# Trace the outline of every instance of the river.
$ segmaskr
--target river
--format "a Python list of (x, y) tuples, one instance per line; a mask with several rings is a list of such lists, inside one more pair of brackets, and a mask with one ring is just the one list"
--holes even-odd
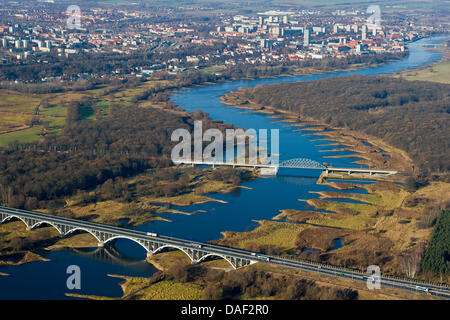
[[(202, 210), (207, 211), (188, 216), (179, 214), (162, 214), (172, 222), (158, 221), (139, 226), (135, 229), (200, 241), (207, 241), (220, 238), (222, 231), (245, 231), (257, 227), (255, 220), (272, 219), (282, 209), (306, 210), (305, 204), (296, 199), (311, 199), (319, 196), (309, 191), (330, 191), (330, 187), (316, 184), (317, 176), (298, 174), (295, 170), (284, 170), (276, 177), (259, 178), (243, 185), (249, 188), (226, 194), (216, 194), (211, 196), (227, 203), (212, 202), (180, 208), (184, 211)], [(192, 112), (198, 109), (208, 113), (214, 119), (220, 120), (238, 127), (260, 129), (280, 129), (280, 160), (295, 158), (308, 158), (338, 166), (355, 167), (355, 158), (348, 157), (328, 159), (333, 155), (350, 155), (350, 152), (320, 152), (334, 147), (320, 146), (329, 142), (323, 141), (314, 141), (317, 137), (308, 136), (309, 131), (296, 131), (285, 123), (277, 122), (261, 114), (249, 113), (223, 105), (218, 98), (231, 91), (243, 87), (251, 87), (264, 84), (298, 81), (312, 81), (325, 78), (352, 75), (374, 75), (389, 74), (422, 66), (439, 60), (443, 54), (434, 50), (425, 49), (424, 46), (438, 44), (449, 37), (434, 37), (420, 40), (409, 45), (410, 55), (406, 58), (379, 66), (347, 71), (333, 72), (322, 74), (225, 82), (186, 89), (179, 92), (171, 97), (175, 103), (188, 111)], [(0, 299), (66, 299), (65, 293), (70, 292), (66, 286), (66, 270), (69, 265), (78, 265), (81, 270), (81, 290), (74, 290), (73, 293), (116, 297), (120, 297), (122, 292), (118, 284), (121, 280), (106, 276), (112, 274), (136, 276), (148, 276), (155, 272), (155, 268), (144, 261), (145, 255), (144, 249), (138, 245), (126, 240), (118, 240), (115, 244), (119, 257), (112, 259), (104, 259), (106, 253), (95, 249), (76, 252), (72, 249), (41, 253), (49, 262), (36, 262), (18, 266), (0, 266), (0, 271), (10, 276), (0, 276)]]

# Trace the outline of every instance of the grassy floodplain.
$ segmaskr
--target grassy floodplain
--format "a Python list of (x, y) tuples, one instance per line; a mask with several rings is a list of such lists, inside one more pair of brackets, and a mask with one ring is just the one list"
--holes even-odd
[(425, 81), (441, 83), (450, 84), (450, 50), (445, 58), (443, 58), (440, 62), (421, 68), (417, 70), (403, 72), (400, 76), (401, 77), (407, 80), (414, 81)]
[[(149, 81), (141, 83), (135, 87), (131, 88), (116, 88), (111, 85), (100, 85), (92, 89), (81, 91), (70, 91), (54, 93), (39, 94), (23, 93), (11, 90), (4, 89), (0, 90), (0, 147), (4, 147), (14, 142), (23, 143), (30, 143), (38, 141), (41, 137), (48, 133), (57, 133), (61, 131), (64, 126), (67, 115), (67, 106), (72, 102), (76, 102), (84, 99), (88, 99), (95, 102), (87, 108), (82, 108), (81, 119), (88, 120), (95, 120), (97, 116), (106, 116), (110, 105), (113, 104), (128, 105), (135, 96), (143, 92), (156, 85), (165, 86), (171, 83), (163, 80), (161, 81)], [(35, 116), (37, 105), (46, 100), (50, 106), (41, 108), (38, 115), (39, 123), (31, 126), (31, 122)]]

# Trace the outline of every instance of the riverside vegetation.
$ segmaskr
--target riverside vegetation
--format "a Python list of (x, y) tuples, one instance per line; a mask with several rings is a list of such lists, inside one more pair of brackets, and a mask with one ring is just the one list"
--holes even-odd
[[(173, 83), (162, 80), (131, 84), (127, 82), (108, 85), (101, 84), (87, 90), (38, 94), (35, 99), (41, 98), (41, 111), (34, 127), (42, 127), (34, 134), (32, 142), (18, 141), (21, 135), (0, 149), (0, 204), (8, 206), (36, 210), (67, 217), (83, 219), (118, 225), (136, 225), (160, 218), (157, 214), (163, 212), (186, 214), (190, 213), (170, 209), (170, 205), (186, 205), (216, 200), (202, 195), (206, 193), (226, 192), (238, 187), (241, 181), (251, 179), (254, 175), (249, 171), (240, 171), (227, 168), (216, 170), (178, 169), (171, 165), (170, 154), (173, 143), (169, 140), (173, 130), (179, 128), (193, 129), (193, 120), (202, 120), (206, 126), (224, 129), (231, 126), (210, 119), (200, 111), (191, 115), (168, 102), (166, 90), (175, 88)], [(29, 250), (50, 246), (95, 245), (92, 238), (85, 234), (74, 235), (76, 241), (69, 239), (59, 239), (56, 231), (49, 228), (41, 228), (28, 232), (17, 221), (0, 225), (0, 252), (3, 258), (15, 256), (20, 263), (30, 261)], [(58, 114), (61, 120), (56, 128), (52, 126), (46, 114)]]
[(380, 76), (376, 77), (351, 76), (347, 77), (326, 79), (310, 82), (282, 83), (246, 89), (241, 91), (242, 102), (251, 101), (261, 105), (272, 107), (276, 110), (285, 111), (298, 115), (299, 119), (310, 117), (320, 121), (332, 127), (345, 128), (365, 133), (383, 140), (394, 146), (407, 152), (414, 161), (416, 171), (426, 175), (431, 172), (444, 175), (444, 180), (450, 167), (449, 148), (448, 140), (443, 138), (450, 135), (448, 106), (450, 102), (450, 85), (416, 81), (408, 81)]
[[(447, 217), (450, 197), (448, 145), (449, 127), (449, 85), (425, 82), (400, 80), (382, 76), (374, 77), (351, 76), (316, 81), (267, 85), (235, 91), (222, 98), (224, 103), (270, 115), (275, 119), (285, 119), (291, 126), (306, 127), (311, 133), (355, 152), (355, 157), (365, 159), (356, 161), (374, 167), (394, 168), (401, 171), (401, 175), (370, 185), (354, 183), (328, 182), (328, 178), (340, 178), (337, 174), (319, 179), (319, 183), (325, 183), (338, 190), (364, 189), (367, 194), (355, 193), (319, 192), (320, 198), (305, 201), (312, 210), (298, 210), (284, 209), (276, 218), (288, 222), (260, 221), (259, 227), (247, 233), (225, 233), (219, 243), (271, 253), (295, 254), (305, 258), (364, 270), (370, 264), (378, 264), (385, 273), (448, 282), (448, 244), (445, 233), (449, 226)], [(342, 242), (342, 247), (335, 248), (335, 240)], [(392, 182), (403, 182), (402, 187)], [(383, 159), (387, 153), (390, 157)]]

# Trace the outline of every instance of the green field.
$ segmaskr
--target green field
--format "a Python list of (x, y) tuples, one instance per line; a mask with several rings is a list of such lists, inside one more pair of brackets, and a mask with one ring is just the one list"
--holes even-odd
[(26, 95), (22, 95), (22, 99), (15, 101), (16, 105), (3, 103), (3, 114), (0, 121), (0, 125), (4, 131), (10, 131), (0, 135), (0, 146), (6, 146), (15, 141), (22, 143), (28, 143), (37, 141), (42, 134), (47, 132), (52, 133), (58, 133), (65, 124), (66, 112), (66, 108), (61, 106), (42, 108), (39, 113), (40, 123), (31, 127), (29, 123), (33, 119), (36, 107), (41, 100)]
[(41, 102), (41, 97), (37, 95), (28, 95), (9, 90), (0, 90), (0, 133), (8, 132), (26, 128), (32, 119), (37, 106)]
[(441, 83), (450, 84), (450, 61), (440, 62), (441, 63), (434, 64), (422, 69), (413, 71), (409, 71), (403, 74), (402, 73), (402, 77), (407, 80), (416, 81), (424, 81), (437, 82)]
[(20, 143), (30, 143), (35, 141), (39, 139), (39, 134), (41, 133), (41, 129), (37, 126), (35, 126), (35, 127), (17, 131), (13, 132), (7, 133), (0, 135), (0, 146), (6, 146), (11, 143), (15, 141), (19, 142)]
[[(98, 99), (94, 103), (81, 108), (80, 115), (80, 120), (94, 120), (108, 115), (108, 111), (112, 103), (117, 103), (123, 105), (128, 105), (135, 95), (144, 91), (155, 84), (155, 82), (147, 82), (133, 88), (127, 88), (105, 95), (105, 91), (112, 88), (109, 86), (104, 86), (90, 90), (79, 92), (68, 91), (63, 93), (47, 94), (30, 94), (9, 90), (0, 90), (0, 147), (6, 146), (11, 143), (16, 141), (20, 143), (29, 143), (37, 141), (43, 134), (50, 133), (59, 133), (65, 124), (67, 109), (67, 104), (73, 101), (81, 101), (86, 98), (93, 99)], [(39, 114), (39, 123), (31, 127), (31, 122), (35, 116), (36, 108), (46, 98), (49, 102), (48, 107), (41, 107)]]

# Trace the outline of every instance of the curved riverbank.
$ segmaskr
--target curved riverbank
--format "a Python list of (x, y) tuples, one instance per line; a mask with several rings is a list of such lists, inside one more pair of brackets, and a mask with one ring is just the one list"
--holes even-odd
[[(358, 131), (331, 126), (323, 121), (293, 112), (278, 109), (271, 106), (258, 104), (258, 103), (247, 98), (245, 94), (245, 89), (238, 89), (227, 94), (221, 98), (221, 102), (236, 108), (250, 110), (255, 113), (268, 114), (274, 119), (281, 119), (280, 122), (284, 122), (293, 127), (300, 127), (298, 131), (312, 131), (309, 135), (326, 138), (320, 140), (334, 142), (333, 146), (343, 146), (348, 149), (344, 150), (354, 153), (354, 157), (365, 159), (355, 161), (354, 164), (366, 165), (371, 168), (382, 169), (390, 169), (405, 172), (412, 172), (413, 166), (413, 162), (406, 152), (389, 144), (381, 139)], [(339, 150), (325, 150), (320, 152), (335, 152)], [(353, 155), (345, 155), (344, 157), (353, 157)], [(340, 157), (340, 155), (335, 155), (330, 157)]]
[[(317, 176), (309, 177), (300, 176), (294, 177), (289, 173), (284, 172), (279, 177), (260, 179), (242, 184), (253, 189), (240, 189), (225, 195), (219, 194), (212, 196), (228, 203), (206, 203), (192, 206), (192, 210), (203, 210), (208, 212), (188, 216), (166, 213), (163, 217), (174, 222), (157, 221), (138, 227), (139, 230), (155, 232), (200, 241), (207, 241), (219, 238), (222, 231), (227, 230), (238, 232), (254, 229), (259, 225), (252, 220), (270, 220), (282, 207), (304, 210), (304, 206), (297, 199), (307, 199), (315, 196), (308, 191), (329, 191), (331, 187), (324, 185), (316, 185)], [(213, 119), (223, 120), (243, 128), (278, 128), (283, 136), (282, 141), (282, 156), (287, 159), (302, 156), (323, 161), (324, 157), (336, 155), (336, 152), (318, 152), (330, 148), (317, 146), (317, 142), (283, 123), (277, 123), (260, 115), (242, 113), (241, 109), (225, 108), (218, 99), (228, 92), (243, 86), (251, 86), (268, 83), (305, 80), (311, 81), (325, 77), (345, 75), (354, 72), (363, 74), (392, 73), (404, 68), (413, 68), (438, 58), (428, 51), (424, 57), (420, 48), (410, 51), (410, 56), (404, 60), (392, 62), (382, 66), (360, 70), (337, 73), (245, 81), (225, 82), (182, 90), (173, 97), (175, 103), (190, 112), (200, 109), (210, 114)], [(63, 251), (50, 253), (50, 262), (41, 262), (0, 270), (11, 274), (11, 281), (1, 280), (0, 288), (9, 288), (0, 291), (0, 297), (7, 299), (22, 298), (43, 298), (42, 288), (46, 288), (47, 298), (65, 298), (66, 289), (64, 285), (66, 278), (65, 269), (68, 263), (80, 265), (88, 278), (82, 293), (103, 296), (115, 296), (120, 297), (122, 293), (115, 280), (109, 278), (105, 274), (124, 274), (151, 275), (155, 268), (146, 268), (120, 267), (116, 264), (83, 257)], [(117, 249), (142, 259), (145, 253), (126, 242), (117, 242)], [(355, 159), (350, 158), (333, 159), (333, 165), (350, 165)], [(36, 279), (29, 279), (28, 273), (33, 273)], [(386, 216), (386, 224), (390, 222)]]

